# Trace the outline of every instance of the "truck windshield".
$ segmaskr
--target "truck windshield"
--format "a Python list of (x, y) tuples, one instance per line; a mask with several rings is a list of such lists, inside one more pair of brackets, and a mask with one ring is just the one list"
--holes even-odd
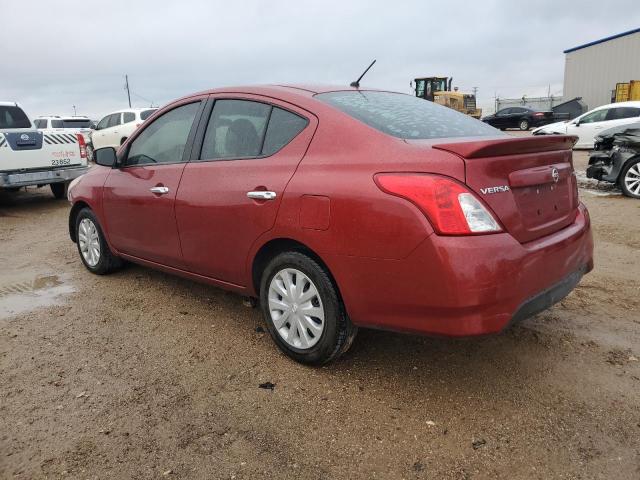
[(90, 128), (91, 121), (88, 119), (64, 119), (60, 120), (51, 120), (52, 128), (67, 128), (71, 129)]
[(417, 97), (398, 93), (371, 91), (339, 91), (319, 94), (314, 97), (329, 104), (356, 119), (382, 132), (395, 137), (406, 139), (422, 139), (503, 135), (500, 131), (485, 123), (451, 109)]
[(22, 109), (16, 106), (0, 106), (0, 129), (6, 129), (25, 128), (27, 129), (32, 127), (29, 119)]

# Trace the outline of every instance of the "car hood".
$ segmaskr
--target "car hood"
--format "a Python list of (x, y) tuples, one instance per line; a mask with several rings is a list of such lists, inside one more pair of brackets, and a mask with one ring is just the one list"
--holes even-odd
[(605, 146), (609, 148), (614, 145), (624, 146), (634, 148), (640, 148), (640, 122), (637, 122), (608, 129), (598, 134), (595, 138), (595, 142), (600, 145)]
[(549, 133), (558, 133), (562, 134), (566, 133), (567, 121), (560, 121), (562, 122), (557, 122), (545, 125), (541, 127), (534, 129), (532, 133), (542, 132)]

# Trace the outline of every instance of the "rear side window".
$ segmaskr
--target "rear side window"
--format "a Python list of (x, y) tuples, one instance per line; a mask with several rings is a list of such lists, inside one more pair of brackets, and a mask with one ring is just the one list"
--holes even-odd
[(329, 104), (356, 119), (386, 134), (403, 139), (421, 139), (505, 135), (490, 125), (448, 108), (423, 99), (403, 94), (387, 92), (357, 91), (342, 91), (318, 94), (314, 97)]
[(270, 117), (262, 151), (262, 155), (271, 155), (278, 151), (286, 145), (302, 131), (308, 125), (308, 120), (300, 116), (280, 108), (274, 107)]
[(124, 112), (123, 115), (123, 123), (129, 123), (135, 121), (135, 114), (132, 112)]
[(156, 110), (157, 109), (148, 109), (150, 110), (145, 110), (140, 113), (140, 117), (143, 121), (150, 117)]
[(618, 107), (609, 109), (606, 119), (609, 120), (614, 120), (621, 119), (632, 118), (640, 116), (640, 108), (632, 107)]
[(30, 121), (22, 109), (16, 106), (0, 106), (0, 128), (8, 129), (19, 128), (31, 128), (31, 123)]
[(183, 161), (183, 156), (189, 134), (199, 107), (200, 101), (194, 103), (183, 105), (163, 114), (148, 125), (132, 143), (127, 156), (126, 165), (136, 165), (166, 163), (178, 163)]
[(271, 106), (257, 102), (241, 100), (216, 100), (206, 131), (200, 159), (219, 159), (257, 157), (261, 155), (262, 143), (269, 115), (271, 111)]

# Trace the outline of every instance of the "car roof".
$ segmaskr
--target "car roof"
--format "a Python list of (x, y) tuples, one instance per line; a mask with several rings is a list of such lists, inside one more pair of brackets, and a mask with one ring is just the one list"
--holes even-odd
[(8, 101), (0, 101), (0, 106), (18, 106), (20, 105), (16, 102)]
[(258, 95), (278, 99), (292, 103), (304, 108), (317, 101), (312, 99), (316, 94), (342, 91), (363, 92), (368, 91), (387, 92), (391, 93), (404, 94), (400, 92), (395, 92), (372, 88), (358, 88), (340, 85), (312, 84), (288, 84), (286, 85), (262, 85), (236, 86), (217, 88), (197, 92), (172, 101), (171, 104), (194, 97), (206, 95), (228, 93), (248, 94)]
[(636, 107), (640, 108), (640, 101), (628, 101), (624, 102), (620, 102), (612, 103), (604, 105), (594, 108), (589, 111), (595, 111), (608, 108), (619, 107)]

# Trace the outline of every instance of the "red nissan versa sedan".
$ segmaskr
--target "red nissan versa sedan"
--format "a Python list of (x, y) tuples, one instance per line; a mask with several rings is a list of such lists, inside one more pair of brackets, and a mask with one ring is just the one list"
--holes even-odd
[(572, 162), (573, 136), (510, 137), (486, 124), (442, 106), (404, 94), (348, 88), (270, 86), (213, 90), (182, 98), (157, 111), (116, 151), (110, 148), (96, 150), (96, 167), (69, 186), (69, 230), (85, 266), (96, 275), (110, 272), (127, 260), (259, 298), (263, 314), (274, 341), (286, 354), (300, 362), (318, 364), (334, 359), (347, 350), (360, 326), (433, 335), (464, 336), (498, 333), (511, 323), (536, 314), (566, 296), (592, 267), (592, 239), (587, 209), (579, 202)]

